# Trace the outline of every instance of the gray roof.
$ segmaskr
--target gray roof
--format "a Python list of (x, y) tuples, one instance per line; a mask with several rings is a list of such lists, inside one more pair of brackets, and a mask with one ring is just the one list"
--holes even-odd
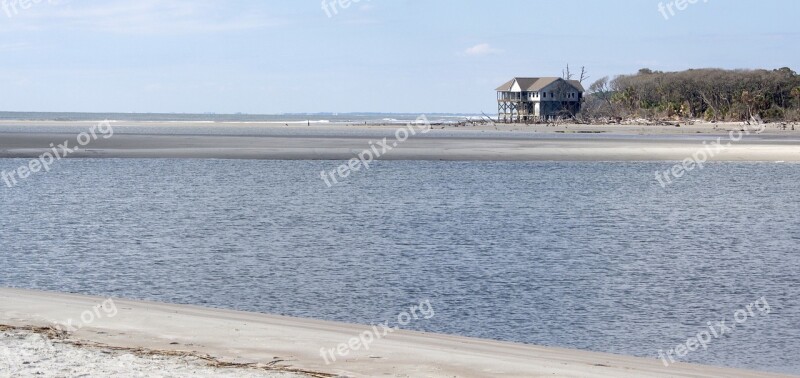
[(522, 91), (538, 91), (557, 81), (561, 80), (566, 82), (582, 92), (584, 92), (584, 89), (580, 82), (576, 80), (566, 80), (556, 77), (529, 78), (525, 77), (516, 77), (497, 88), (496, 91), (510, 91), (515, 81), (518, 83)]
[(585, 90), (580, 81), (576, 80), (566, 80), (566, 81), (581, 92), (585, 92)]

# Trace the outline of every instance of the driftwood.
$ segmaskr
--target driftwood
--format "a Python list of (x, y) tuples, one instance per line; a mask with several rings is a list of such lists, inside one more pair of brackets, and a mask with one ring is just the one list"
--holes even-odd
[(163, 350), (127, 347), (117, 347), (100, 343), (77, 340), (71, 340), (68, 333), (53, 327), (17, 327), (0, 324), (0, 332), (13, 331), (25, 331), (39, 334), (50, 340), (56, 340), (60, 343), (71, 345), (81, 348), (89, 348), (130, 353), (139, 356), (164, 356), (196, 358), (204, 361), (208, 366), (220, 368), (237, 368), (276, 372), (297, 373), (316, 378), (333, 378), (339, 375), (325, 373), (278, 364), (286, 361), (277, 358), (267, 363), (240, 363), (225, 361), (213, 356), (192, 351)]

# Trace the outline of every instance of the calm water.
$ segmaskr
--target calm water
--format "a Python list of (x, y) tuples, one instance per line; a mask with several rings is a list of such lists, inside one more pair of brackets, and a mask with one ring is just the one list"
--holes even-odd
[[(692, 352), (683, 361), (800, 373), (800, 257), (797, 252), (800, 239), (800, 165), (715, 163), (663, 190), (653, 180), (653, 170), (670, 168), (668, 163), (381, 162), (369, 171), (356, 173), (339, 186), (327, 189), (317, 172), (334, 169), (339, 162), (182, 160), (109, 160), (61, 160), (50, 174), (37, 174), (13, 189), (0, 186), (0, 285), (193, 304), (369, 324), (389, 319), (423, 299), (430, 299), (437, 315), (432, 319), (412, 323), (406, 328), (488, 338), (651, 357), (708, 328), (705, 323), (733, 319), (733, 312), (765, 296), (772, 312), (752, 318), (724, 337), (710, 341), (708, 350)], [(26, 160), (0, 160), (0, 169), (14, 169)]]

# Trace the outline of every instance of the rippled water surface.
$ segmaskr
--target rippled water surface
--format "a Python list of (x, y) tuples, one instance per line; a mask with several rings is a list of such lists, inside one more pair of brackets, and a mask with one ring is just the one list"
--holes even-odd
[[(51, 172), (32, 176), (12, 189), (0, 186), (0, 285), (192, 304), (369, 324), (391, 318), (426, 298), (436, 311), (433, 319), (414, 321), (406, 328), (529, 343), (626, 354), (656, 358), (659, 349), (670, 349), (723, 318), (734, 323), (734, 312), (763, 297), (770, 311), (757, 311), (745, 323), (682, 360), (691, 362), (800, 373), (800, 258), (797, 251), (800, 240), (800, 165), (719, 163), (691, 173), (664, 190), (655, 182), (653, 171), (669, 169), (671, 163), (379, 162), (371, 170), (354, 173), (339, 185), (327, 189), (318, 172), (335, 168), (340, 162), (183, 160), (60, 160)], [(26, 160), (0, 159), (0, 169), (13, 170)]]

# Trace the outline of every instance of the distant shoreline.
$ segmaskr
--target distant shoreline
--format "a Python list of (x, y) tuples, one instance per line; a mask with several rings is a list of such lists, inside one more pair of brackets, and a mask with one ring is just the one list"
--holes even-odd
[[(681, 161), (714, 140), (729, 141), (729, 136), (739, 133), (746, 128), (738, 124), (710, 124), (675, 126), (612, 125), (489, 125), (463, 126), (434, 124), (431, 132), (410, 138), (380, 160), (523, 161)], [(113, 122), (114, 134), (111, 138), (102, 138), (71, 154), (69, 158), (197, 158), (291, 160), (349, 160), (371, 143), (386, 137), (391, 141), (395, 131), (401, 125), (348, 125), (334, 124), (303, 126), (259, 123), (246, 125), (225, 123), (176, 125), (168, 122)], [(92, 122), (66, 122), (0, 121), (0, 158), (36, 158), (66, 140), (74, 140), (78, 134), (96, 124)], [(780, 124), (765, 125), (763, 132), (742, 137), (723, 152), (712, 157), (710, 161), (800, 162), (800, 128), (784, 130)]]
[[(104, 113), (82, 112), (32, 112), (0, 111), (0, 122), (12, 121), (29, 122), (87, 122), (108, 120), (126, 122), (166, 122), (189, 123), (304, 123), (331, 123), (372, 124), (384, 122), (406, 122), (417, 118), (421, 113), (391, 113), (369, 112), (337, 113), (296, 113), (274, 114), (247, 114), (243, 113), (229, 114), (205, 113), (133, 113), (111, 112)], [(438, 121), (448, 121), (457, 122), (469, 118), (480, 118), (481, 114), (455, 113), (424, 113)]]

